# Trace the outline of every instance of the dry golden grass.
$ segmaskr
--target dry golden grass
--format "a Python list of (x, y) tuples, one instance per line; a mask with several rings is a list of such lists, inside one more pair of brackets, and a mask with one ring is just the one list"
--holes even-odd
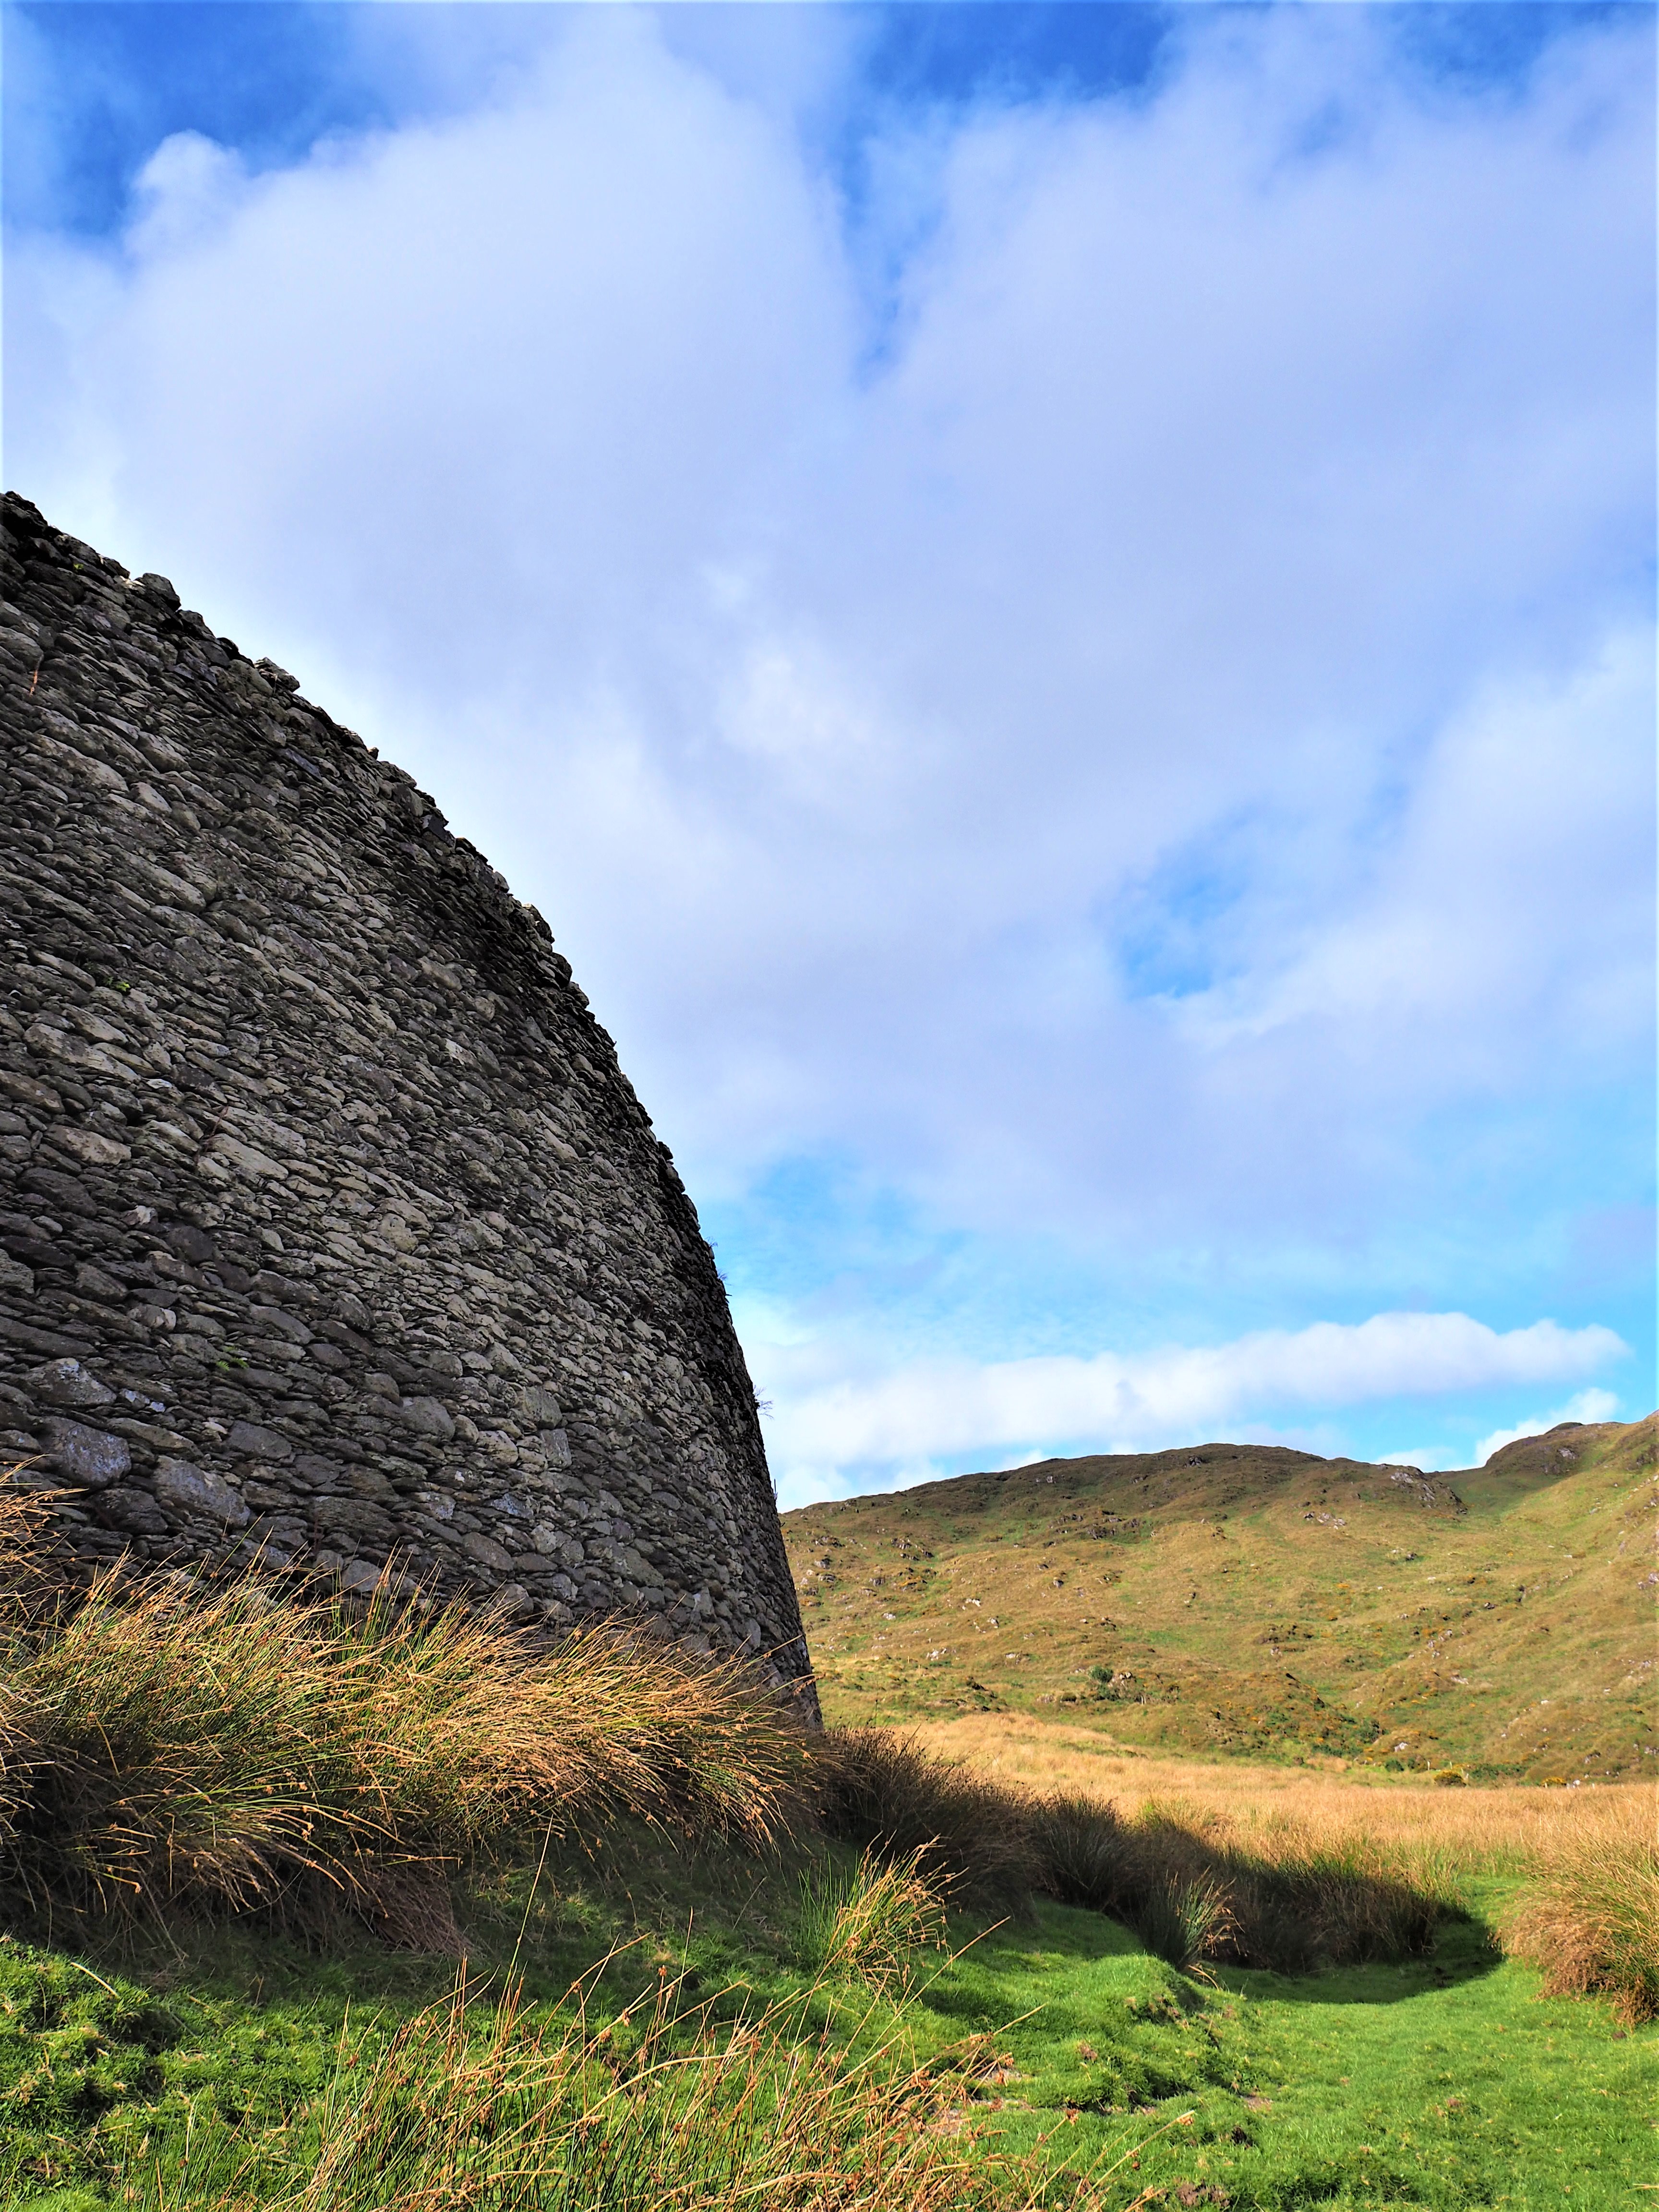
[(799, 2212), (950, 2212), (950, 2208), (1030, 2203), (1015, 2172), (985, 2160), (942, 2125), (946, 2103), (928, 2079), (849, 2061), (831, 2039), (803, 2042), (798, 2006), (728, 2024), (677, 2019), (672, 1990), (651, 2002), (636, 2033), (587, 2035), (579, 2023), (534, 2027), (503, 2003), (489, 2035), (478, 2039), (460, 2002), (410, 2024), (365, 2081), (352, 2082), (331, 2105), (317, 2168), (291, 2200), (291, 2212), (373, 2205), (381, 2212), (521, 2212), (554, 2203), (574, 2212), (710, 2212), (744, 2201)]
[(1619, 1815), (1552, 1837), (1541, 1852), (1534, 1878), (1504, 1923), (1505, 1948), (1542, 1968), (1548, 1994), (1608, 1993), (1625, 2020), (1632, 2022), (1659, 2017), (1659, 1839), (1650, 1804), (1632, 1800), (1616, 1808)]
[[(810, 1747), (802, 1729), (744, 1667), (698, 1659), (614, 1626), (599, 1626), (542, 1648), (489, 1613), (399, 1602), (383, 1589), (368, 1602), (280, 1597), (256, 1574), (216, 1582), (110, 1572), (58, 1607), (0, 1604), (0, 1887), (40, 1918), (205, 1905), (236, 1910), (334, 1896), (401, 1941), (454, 1948), (446, 1877), (481, 1857), (549, 1833), (586, 1832), (622, 1814), (763, 1847), (799, 1825)], [(0, 1492), (0, 1548), (27, 1562), (41, 1510), (27, 1494)]]
[(1209, 1832), (1225, 1829), (1245, 1848), (1271, 1851), (1273, 1838), (1291, 1831), (1331, 1841), (1363, 1839), (1409, 1855), (1431, 1851), (1459, 1871), (1523, 1872), (1543, 1863), (1567, 1840), (1592, 1833), (1618, 1838), (1644, 1824), (1650, 1835), (1659, 1825), (1659, 1787), (1639, 1783), (1575, 1789), (1443, 1787), (1329, 1764), (1316, 1768), (1196, 1761), (1139, 1753), (1089, 1730), (1014, 1715), (990, 1714), (923, 1725), (915, 1731), (921, 1744), (940, 1757), (958, 1759), (976, 1774), (1041, 1794), (1060, 1790), (1111, 1802), (1129, 1819), (1150, 1807), (1194, 1820)]

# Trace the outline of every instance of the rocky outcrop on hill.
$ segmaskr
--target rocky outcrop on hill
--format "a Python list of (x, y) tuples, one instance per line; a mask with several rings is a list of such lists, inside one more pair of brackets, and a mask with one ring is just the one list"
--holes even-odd
[(301, 696), (293, 677), (215, 635), (159, 575), (135, 579), (12, 496), (0, 505), (0, 803), (6, 827), (0, 896), (0, 1450), (63, 1491), (63, 1524), (80, 1560), (252, 1557), (370, 1584), (387, 1563), (445, 1591), (500, 1592), (524, 1620), (629, 1611), (684, 1637), (761, 1655), (812, 1705), (810, 1670), (745, 1365), (694, 1208), (547, 927), (405, 775)]

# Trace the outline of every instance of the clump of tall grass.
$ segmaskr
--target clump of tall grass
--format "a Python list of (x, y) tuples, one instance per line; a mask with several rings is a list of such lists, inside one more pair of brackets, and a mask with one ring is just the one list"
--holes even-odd
[(1650, 1818), (1630, 1818), (1624, 1826), (1561, 1840), (1541, 1859), (1535, 1875), (1502, 1928), (1505, 1950), (1542, 1969), (1547, 1995), (1607, 1995), (1622, 2019), (1632, 2024), (1659, 2017), (1659, 1842)]
[(1041, 1864), (1042, 1887), (1061, 1901), (1106, 1911), (1121, 1911), (1138, 1881), (1133, 1833), (1111, 1802), (1073, 1793), (1054, 1792), (1027, 1800), (1033, 1845)]
[(1132, 1923), (1147, 1949), (1185, 1973), (1198, 1971), (1204, 1961), (1225, 1957), (1234, 1950), (1237, 1929), (1231, 1887), (1213, 1874), (1183, 1875), (1172, 1872), (1152, 1880), (1133, 1905)]
[(810, 1870), (803, 1878), (793, 1947), (807, 1969), (827, 1976), (854, 1978), (883, 1990), (908, 1984), (921, 1951), (944, 1948), (946, 1914), (945, 1898), (927, 1869), (932, 1847), (924, 1844), (901, 1857), (884, 1862), (867, 1850), (851, 1870), (830, 1867)]
[[(447, 1877), (483, 1857), (627, 1816), (765, 1847), (800, 1823), (807, 1756), (804, 1732), (743, 1667), (692, 1656), (612, 1626), (584, 1630), (544, 1648), (489, 1612), (399, 1601), (384, 1587), (367, 1602), (275, 1596), (264, 1579), (246, 1573), (221, 1584), (180, 1577), (126, 1579), (112, 1571), (58, 1609), (0, 1609), (0, 1890), (39, 1920), (216, 1906), (235, 1910), (339, 1899), (398, 1942), (455, 1949)], [(31, 1500), (0, 1499), (13, 1543), (26, 1547)]]

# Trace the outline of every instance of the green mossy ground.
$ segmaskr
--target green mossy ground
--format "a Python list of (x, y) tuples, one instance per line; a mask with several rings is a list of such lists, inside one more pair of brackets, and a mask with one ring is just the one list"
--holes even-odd
[[(508, 1875), (462, 1903), (483, 2007), (514, 1960), (533, 2002), (556, 2007), (578, 1974), (623, 1943), (587, 1997), (590, 2023), (616, 2017), (668, 1966), (686, 1972), (688, 2000), (737, 2008), (792, 1997), (854, 2044), (956, 2071), (965, 2125), (1008, 2148), (1040, 2153), (1058, 2206), (1073, 2195), (1066, 2176), (1121, 2160), (1107, 2202), (1228, 2203), (1236, 2207), (1628, 2208), (1659, 2169), (1652, 2124), (1659, 2086), (1659, 2028), (1623, 2033), (1602, 2003), (1537, 1998), (1537, 1977), (1497, 1957), (1478, 1918), (1445, 1923), (1431, 1958), (1295, 1979), (1223, 1970), (1212, 1984), (1179, 1976), (1109, 1918), (1054, 1905), (987, 1934), (958, 1922), (953, 1958), (923, 1954), (915, 1988), (898, 2006), (849, 1986), (817, 1992), (790, 1955), (798, 1880), (747, 1861), (684, 1856), (637, 1837), (605, 1857), (546, 1869), (532, 1899), (528, 1875)], [(453, 1966), (340, 1937), (318, 1947), (244, 1927), (106, 1956), (0, 1940), (0, 2202), (53, 2212), (105, 2212), (159, 2167), (176, 2198), (187, 2134), (199, 2161), (219, 2120), (276, 2146), (275, 2167), (303, 2173), (312, 2117), (329, 2081), (365, 2062), (400, 2020), (449, 1990)], [(214, 2203), (212, 2173), (202, 2175), (183, 2202)]]

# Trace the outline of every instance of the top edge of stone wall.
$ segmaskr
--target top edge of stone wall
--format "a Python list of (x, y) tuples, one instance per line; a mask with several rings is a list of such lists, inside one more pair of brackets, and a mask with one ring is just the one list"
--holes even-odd
[[(68, 554), (89, 587), (98, 581), (138, 601), (161, 631), (173, 626), (198, 643), (222, 652), (243, 680), (254, 702), (281, 699), (309, 717), (319, 740), (375, 765), (388, 826), (406, 833), (411, 824), (422, 835), (437, 835), (476, 861), (480, 878), (499, 892), (504, 917), (526, 927), (539, 943), (528, 946), (533, 958), (545, 947), (558, 973), (584, 1007), (588, 1004), (564, 955), (557, 951), (550, 926), (534, 905), (517, 899), (507, 880), (468, 839), (453, 834), (435, 799), (420, 787), (415, 777), (303, 693), (301, 680), (267, 657), (252, 658), (229, 636), (215, 633), (201, 613), (185, 608), (171, 580), (154, 572), (135, 576), (118, 561), (50, 524), (34, 504), (14, 491), (0, 495), (0, 531), (15, 532), (20, 526)], [(617, 1074), (645, 1125), (651, 1121), (617, 1062)], [(615, 1043), (595, 1019), (593, 1032), (615, 1060)]]

